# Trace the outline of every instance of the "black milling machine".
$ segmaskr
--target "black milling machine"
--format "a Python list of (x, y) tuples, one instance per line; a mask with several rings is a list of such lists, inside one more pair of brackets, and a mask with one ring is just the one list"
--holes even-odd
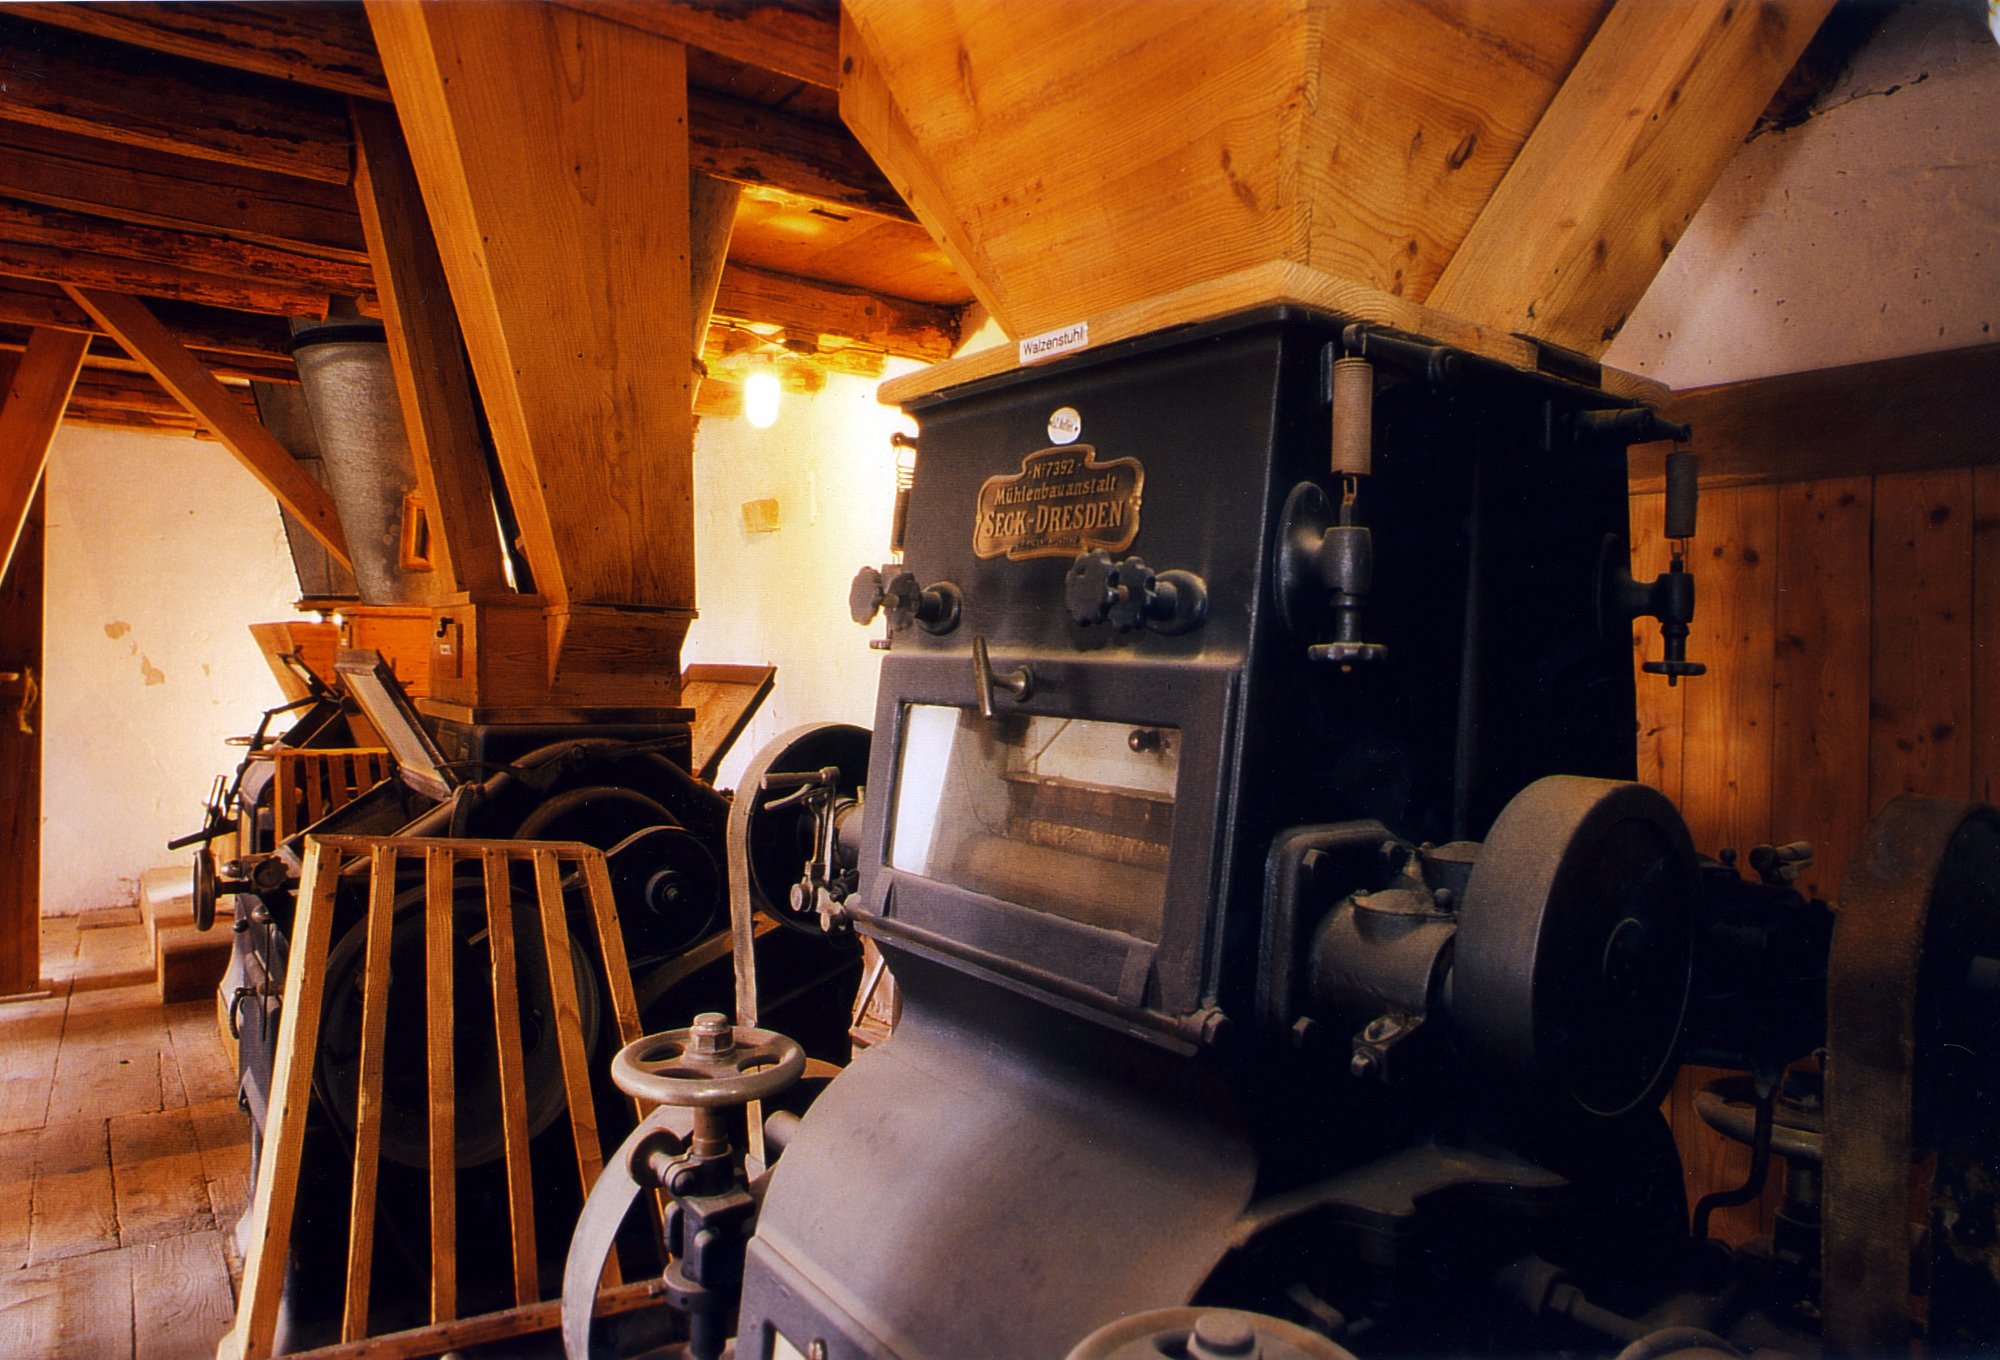
[[(922, 429), (895, 562), (856, 578), (855, 616), (888, 621), (865, 798), (827, 771), (775, 769), (760, 795), (816, 805), (815, 857), (794, 898), (879, 947), (901, 995), (897, 1027), (831, 1082), (805, 1115), (739, 1122), (727, 1106), (772, 1094), (801, 1066), (796, 1044), (718, 1017), (628, 1046), (613, 1072), (626, 1091), (664, 1103), (606, 1169), (571, 1247), (564, 1334), (572, 1360), (589, 1353), (585, 1305), (618, 1214), (643, 1185), (668, 1190), (666, 1298), (687, 1315), (690, 1356), (777, 1360), (1542, 1354), (1708, 1357), (1821, 1353), (1817, 1053), (1825, 1044), (1833, 912), (1789, 886), (1803, 847), (1759, 847), (1756, 879), (1698, 853), (1670, 800), (1635, 781), (1633, 619), (1656, 617), (1651, 684), (1691, 677), (1693, 455), (1669, 461), (1671, 570), (1650, 582), (1629, 575), (1627, 445), (1689, 433), (1603, 390), (1591, 365), (1532, 372), (1316, 311), (1275, 306), (980, 378), (908, 402)], [(1711, 1209), (1755, 1197), (1755, 1184), (1689, 1211), (1680, 1161), (1659, 1104), (1684, 1059), (1745, 1073), (1760, 1177), (1774, 1137), (1792, 1162), (1777, 1235), (1733, 1253), (1704, 1239)], [(1931, 914), (1961, 918), (1952, 979), (1987, 964), (2000, 852), (1992, 811), (1960, 806), (1947, 829)], [(1991, 1281), (1932, 1314), (1992, 1307)], [(1850, 1240), (1828, 1235), (1827, 1274), (1851, 1268)]]

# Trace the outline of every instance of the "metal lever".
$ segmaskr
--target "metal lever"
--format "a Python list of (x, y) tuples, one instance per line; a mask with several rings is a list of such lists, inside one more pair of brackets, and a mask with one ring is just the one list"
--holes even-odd
[(1002, 687), (1012, 694), (1016, 701), (1025, 701), (1033, 693), (1034, 679), (1031, 669), (1024, 665), (1005, 675), (995, 676), (991, 669), (986, 643), (984, 637), (974, 636), (972, 647), (975, 691), (980, 714), (983, 719), (992, 720), (997, 716), (992, 699), (992, 690)]

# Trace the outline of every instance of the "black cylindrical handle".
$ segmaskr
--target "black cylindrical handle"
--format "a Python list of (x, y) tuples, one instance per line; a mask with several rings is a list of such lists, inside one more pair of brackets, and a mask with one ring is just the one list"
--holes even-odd
[(1689, 451), (1677, 450), (1667, 454), (1665, 462), (1665, 536), (1671, 540), (1693, 538), (1696, 533), (1697, 491), (1697, 456)]

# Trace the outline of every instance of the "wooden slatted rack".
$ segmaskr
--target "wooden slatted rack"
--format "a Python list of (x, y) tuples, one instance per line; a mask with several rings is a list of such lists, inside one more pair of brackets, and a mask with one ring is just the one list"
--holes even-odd
[(276, 840), (282, 842), (371, 789), (392, 774), (395, 765), (388, 750), (374, 747), (326, 749), (279, 747), (270, 751), (274, 766), (273, 822)]
[[(325, 987), (324, 976), (338, 884), (352, 861), (367, 860), (368, 882), (354, 1168), (341, 1345), (324, 1354), (433, 1355), (472, 1334), (457, 1316), (453, 1008), (454, 880), (461, 862), (479, 864), (490, 946), (515, 1308), (477, 1321), (480, 1339), (523, 1334), (549, 1326), (555, 1304), (539, 1298), (511, 866), (530, 863), (554, 1009), (554, 1024), (579, 1176), (586, 1195), (601, 1169), (604, 1156), (593, 1103), (563, 899), (566, 870), (582, 880), (621, 1043), (640, 1037), (639, 1017), (603, 852), (569, 842), (438, 840), (399, 837), (313, 836), (307, 839), (259, 1174), (252, 1204), (252, 1231), (235, 1328), (218, 1355), (264, 1360), (273, 1353), (286, 1256), (290, 1243)], [(398, 865), (405, 858), (422, 861), (425, 902), (425, 1042), (429, 1067), (431, 1327), (365, 1341), (374, 1242), (388, 1009), (389, 963)], [(647, 1290), (621, 1289), (615, 1256), (608, 1266), (600, 1312), (642, 1303)]]

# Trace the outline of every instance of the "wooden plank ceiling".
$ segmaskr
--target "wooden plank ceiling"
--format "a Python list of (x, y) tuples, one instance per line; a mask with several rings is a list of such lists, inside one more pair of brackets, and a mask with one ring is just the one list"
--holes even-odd
[[(136, 295), (232, 399), (247, 406), (249, 382), (295, 380), (286, 345), (289, 317), (320, 316), (352, 299), (364, 314), (378, 311), (378, 290), (355, 197), (354, 122), (387, 104), (389, 88), (361, 5), (323, 3), (0, 3), (0, 351), (22, 351), (36, 327), (91, 337), (65, 419), (76, 423), (211, 433), (216, 419), (194, 415), (65, 288)], [(702, 410), (731, 410), (734, 377), (758, 355), (771, 359), (794, 387), (817, 387), (827, 369), (877, 375), (888, 355), (939, 360), (956, 345), (973, 294), (840, 121), (833, 90), (838, 60), (838, 12), (833, 0), (790, 0), (775, 6), (654, 5), (644, 0), (566, 0), (573, 7), (688, 43), (690, 169), (744, 186), (704, 358), (715, 379), (702, 384)]]

